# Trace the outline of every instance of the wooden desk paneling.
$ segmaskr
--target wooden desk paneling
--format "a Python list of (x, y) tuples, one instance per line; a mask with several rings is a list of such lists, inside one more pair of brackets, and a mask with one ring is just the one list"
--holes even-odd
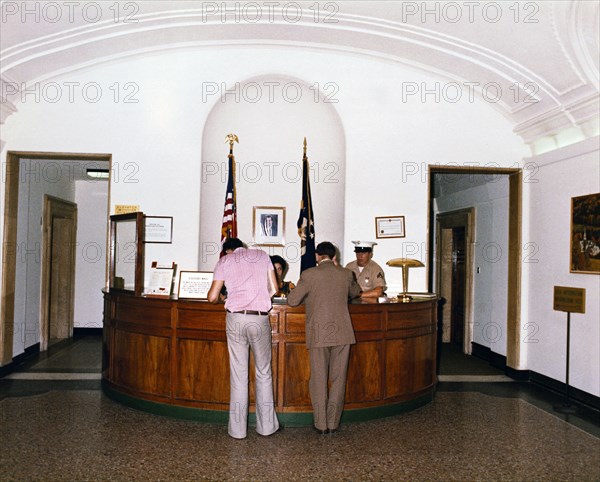
[[(103, 381), (110, 389), (139, 399), (192, 408), (228, 411), (229, 389), (229, 366), (223, 305), (212, 305), (205, 302), (149, 299), (121, 293), (105, 293), (105, 309), (103, 345)], [(357, 340), (351, 349), (346, 394), (346, 409), (384, 406), (408, 401), (434, 389), (436, 381), (436, 299), (430, 299), (416, 302), (391, 304), (351, 304), (350, 309)], [(292, 308), (285, 305), (275, 305), (270, 316), (272, 332), (272, 363), (275, 401), (277, 413), (311, 412), (308, 384), (310, 369), (305, 340), (304, 306)], [(254, 401), (253, 359), (251, 354), (250, 399)]]

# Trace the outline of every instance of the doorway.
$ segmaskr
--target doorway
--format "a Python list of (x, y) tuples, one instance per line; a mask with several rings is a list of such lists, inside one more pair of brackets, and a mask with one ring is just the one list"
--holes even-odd
[[(62, 329), (50, 335), (48, 328), (52, 325), (51, 316), (68, 320), (74, 315), (67, 310), (54, 308), (55, 312), (50, 313), (52, 292), (49, 285), (55, 283), (66, 291), (53, 293), (58, 298), (69, 293), (72, 288), (67, 289), (57, 280), (51, 281), (48, 277), (52, 267), (47, 266), (42, 276), (41, 251), (46, 250), (46, 259), (52, 259), (52, 236), (46, 235), (42, 241), (39, 219), (44, 220), (43, 194), (51, 194), (59, 198), (70, 197), (54, 193), (54, 189), (42, 190), (42, 184), (55, 186), (84, 180), (89, 181), (89, 177), (76, 177), (87, 175), (87, 168), (101, 168), (110, 174), (112, 167), (112, 156), (107, 154), (50, 153), (44, 152), (7, 151), (4, 184), (4, 223), (2, 251), (2, 280), (0, 314), (0, 365), (6, 365), (12, 361), (16, 345), (17, 354), (39, 343), (40, 350), (47, 348), (49, 339), (55, 335), (59, 338), (68, 332), (73, 333), (73, 321), (56, 323)], [(71, 223), (62, 215), (58, 215), (53, 222), (52, 215), (44, 228), (60, 238), (55, 244), (64, 244), (64, 238), (76, 228), (78, 223)], [(23, 270), (22, 258), (26, 255), (36, 259), (37, 267), (27, 279), (27, 287), (17, 286), (17, 269)], [(18, 242), (19, 217), (24, 211), (31, 221), (26, 244)], [(103, 239), (92, 243), (100, 250), (105, 250), (108, 243), (108, 216), (96, 221), (102, 224), (104, 232)], [(38, 171), (20, 168), (22, 161), (37, 162)], [(106, 280), (106, 263), (93, 264), (88, 262), (79, 265), (86, 264), (102, 270), (102, 280)], [(59, 270), (57, 275), (60, 280), (71, 277), (71, 282), (75, 283), (73, 275), (64, 273)], [(107, 211), (110, 204), (110, 177), (106, 189), (106, 203)], [(24, 201), (38, 212), (28, 212), (22, 204)], [(23, 313), (23, 306), (30, 308), (26, 323)], [(35, 196), (35, 202), (29, 203), (27, 196)], [(28, 189), (22, 180), (30, 178)], [(73, 253), (64, 254), (61, 249), (60, 259)], [(44, 282), (48, 283), (42, 294), (42, 286)], [(93, 222), (84, 216), (86, 223)], [(90, 228), (84, 227), (81, 232), (85, 232)], [(89, 204), (97, 204), (86, 198)], [(77, 246), (75, 240), (71, 246)]]
[(472, 266), (473, 258), (473, 240), (475, 211), (472, 207), (468, 209), (439, 214), (436, 218), (436, 231), (437, 235), (436, 248), (438, 255), (437, 264), (440, 268), (438, 273), (437, 292), (443, 300), (440, 323), (442, 331), (441, 338), (441, 343), (451, 343), (458, 346), (461, 352), (467, 354), (471, 354), (472, 324), (472, 271), (467, 267)]
[[(446, 199), (455, 205), (469, 206), (470, 189), (490, 183), (501, 177), (508, 186), (507, 210), (505, 214), (507, 245), (503, 259), (507, 262), (508, 271), (503, 281), (507, 293), (505, 304), (505, 335), (506, 367), (520, 369), (521, 295), (520, 287), (521, 267), (521, 240), (522, 170), (513, 168), (490, 168), (429, 166), (429, 231), (435, 235), (429, 237), (429, 290), (437, 293), (447, 301), (439, 310), (440, 333), (439, 341), (459, 341), (462, 335), (462, 354), (471, 354), (473, 335), (473, 308), (474, 244), (475, 240), (474, 211), (467, 213), (468, 209), (446, 212), (439, 207), (439, 189), (445, 190)], [(463, 235), (460, 229), (464, 225), (464, 265), (460, 248), (454, 249), (453, 245), (461, 246)], [(452, 320), (453, 315), (455, 320), (464, 319), (460, 334), (460, 321), (453, 325)], [(453, 270), (457, 285), (452, 290)], [(460, 286), (464, 269), (464, 291)], [(448, 181), (444, 186), (439, 180), (445, 177)], [(454, 295), (452, 291), (456, 292), (457, 299), (453, 300)], [(449, 283), (442, 289), (442, 282)]]

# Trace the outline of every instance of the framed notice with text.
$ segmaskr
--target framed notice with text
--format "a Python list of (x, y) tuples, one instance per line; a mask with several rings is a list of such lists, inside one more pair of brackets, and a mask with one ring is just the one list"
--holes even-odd
[(172, 232), (173, 218), (164, 216), (145, 216), (145, 234), (144, 243), (172, 243)]
[(253, 209), (253, 240), (255, 244), (266, 246), (285, 246), (285, 207), (275, 207), (255, 206)]
[(148, 297), (170, 298), (173, 281), (173, 276), (176, 268), (176, 264), (172, 263), (162, 266), (155, 261), (153, 261), (150, 270), (150, 278), (148, 284), (143, 292), (143, 296)]
[(181, 299), (206, 299), (213, 280), (213, 272), (193, 271), (181, 271), (179, 279), (178, 298)]
[(404, 216), (390, 216), (386, 217), (375, 217), (376, 231), (376, 238), (401, 238), (405, 237), (405, 220)]

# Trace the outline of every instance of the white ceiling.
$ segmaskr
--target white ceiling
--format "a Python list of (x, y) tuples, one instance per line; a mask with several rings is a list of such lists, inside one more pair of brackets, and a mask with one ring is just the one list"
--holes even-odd
[(492, 104), (512, 121), (516, 133), (528, 142), (575, 127), (584, 130), (597, 123), (599, 107), (600, 2), (593, 0), (572, 1), (474, 2), (371, 1), (319, 2), (229, 2), (225, 13), (223, 2), (170, 1), (104, 2), (3, 2), (0, 47), (2, 94), (2, 122), (18, 108), (19, 93), (12, 90), (77, 69), (128, 56), (144, 56), (160, 50), (208, 46), (214, 48), (227, 45), (270, 46), (365, 55), (400, 62), (463, 85), (470, 81), (477, 96), (483, 93), (493, 96), (496, 88), (502, 88), (502, 99)]

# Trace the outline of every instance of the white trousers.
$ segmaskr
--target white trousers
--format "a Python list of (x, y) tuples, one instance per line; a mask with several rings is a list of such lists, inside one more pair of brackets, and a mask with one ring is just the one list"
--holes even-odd
[(228, 312), (226, 316), (226, 324), (230, 369), (230, 404), (228, 430), (229, 435), (234, 438), (241, 439), (247, 437), (247, 422), (249, 399), (248, 392), (249, 380), (248, 376), (249, 368), (249, 348), (253, 352), (255, 364), (256, 410), (256, 431), (261, 435), (267, 436), (277, 431), (279, 426), (274, 404), (271, 362), (271, 328), (268, 315), (262, 316)]

